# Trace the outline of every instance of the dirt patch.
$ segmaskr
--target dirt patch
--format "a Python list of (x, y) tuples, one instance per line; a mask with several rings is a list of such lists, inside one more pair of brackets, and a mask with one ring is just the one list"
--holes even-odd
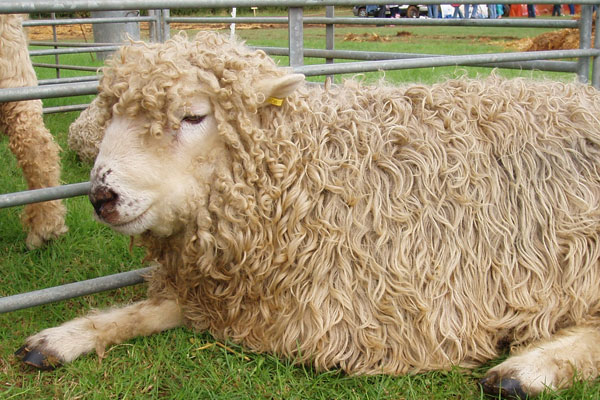
[[(171, 28), (172, 29), (177, 31), (182, 30), (210, 30), (229, 29), (230, 25), (225, 23), (219, 24), (211, 24), (175, 23), (170, 24)], [(236, 30), (246, 30), (269, 29), (287, 27), (287, 25), (277, 24), (244, 24), (236, 23)]]
[(525, 51), (561, 50), (574, 49), (579, 48), (579, 30), (575, 29), (562, 29), (557, 31), (549, 32), (542, 34), (530, 39), (531, 43), (526, 47)]
[[(493, 44), (500, 43), (504, 44), (508, 41), (513, 41), (517, 38), (513, 36), (489, 36), (467, 35), (454, 36), (452, 35), (419, 35), (419, 39), (436, 40), (441, 40), (445, 41), (452, 40), (470, 40), (477, 43), (488, 42)], [(345, 41), (368, 42), (388, 42), (395, 38), (412, 38), (416, 36), (408, 31), (398, 31), (394, 34), (388, 35), (380, 35), (376, 33), (370, 33), (356, 34), (350, 33), (345, 35), (343, 39)]]
[(349, 33), (344, 36), (344, 41), (363, 42), (389, 42), (391, 39), (389, 35), (382, 36), (375, 33), (367, 33), (359, 34)]
[[(580, 45), (579, 34), (579, 30), (575, 29), (560, 29), (562, 30), (553, 31), (542, 34), (532, 38), (525, 38), (507, 43), (506, 46), (519, 51), (535, 51), (558, 50), (563, 50), (578, 49)], [(594, 32), (591, 39), (593, 44), (594, 38)]]
[(345, 35), (343, 39), (344, 41), (367, 42), (387, 42), (391, 41), (393, 37), (409, 37), (414, 35), (410, 32), (406, 31), (398, 31), (393, 35), (380, 35), (376, 33), (368, 33), (358, 34), (350, 33)]
[[(92, 24), (82, 24), (78, 25), (62, 25), (56, 26), (57, 35), (57, 39), (76, 39), (91, 40), (93, 37), (92, 28)], [(26, 29), (30, 40), (52, 40), (53, 36), (53, 31), (51, 26), (31, 26)]]

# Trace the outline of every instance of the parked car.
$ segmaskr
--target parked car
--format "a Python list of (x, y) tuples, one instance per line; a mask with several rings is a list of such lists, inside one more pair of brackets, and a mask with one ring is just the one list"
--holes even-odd
[[(416, 18), (427, 15), (427, 5), (417, 5), (409, 4), (407, 5), (399, 5), (400, 15), (401, 17)], [(357, 5), (353, 7), (353, 15), (360, 17), (376, 17), (379, 13), (380, 9), (380, 5)], [(386, 10), (384, 15), (391, 18), (390, 5), (385, 5)]]

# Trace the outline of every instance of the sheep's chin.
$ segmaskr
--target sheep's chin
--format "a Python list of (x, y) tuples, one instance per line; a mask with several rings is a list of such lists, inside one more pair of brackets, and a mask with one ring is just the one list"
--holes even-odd
[(173, 228), (167, 224), (159, 223), (151, 211), (147, 210), (130, 221), (122, 223), (112, 224), (102, 221), (115, 231), (128, 236), (137, 235), (147, 232), (149, 232), (156, 236), (163, 237), (170, 236), (173, 232)]
[(114, 230), (122, 234), (129, 235), (135, 235), (143, 233), (152, 228), (153, 224), (153, 220), (152, 215), (149, 211), (150, 210), (146, 210), (140, 214), (132, 219), (128, 221), (121, 223), (110, 223), (106, 221), (101, 221), (107, 225)]

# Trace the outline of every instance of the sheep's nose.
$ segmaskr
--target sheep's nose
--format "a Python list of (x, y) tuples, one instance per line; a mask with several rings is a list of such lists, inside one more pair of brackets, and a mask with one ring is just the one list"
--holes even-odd
[(93, 206), (97, 215), (105, 218), (114, 211), (115, 206), (118, 199), (118, 194), (112, 190), (106, 187), (100, 187), (92, 190), (89, 195), (89, 199)]

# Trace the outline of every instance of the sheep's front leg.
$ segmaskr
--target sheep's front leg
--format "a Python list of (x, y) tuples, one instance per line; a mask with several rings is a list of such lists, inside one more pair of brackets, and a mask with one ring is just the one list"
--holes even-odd
[(165, 300), (149, 299), (124, 307), (91, 313), (86, 316), (69, 321), (57, 327), (46, 329), (28, 338), (25, 345), (17, 351), (16, 355), (27, 364), (43, 369), (51, 369), (63, 363), (69, 362), (81, 355), (94, 350), (102, 358), (106, 346), (120, 343), (136, 336), (148, 335), (179, 326), (183, 323), (182, 311), (174, 300)]
[(523, 398), (537, 395), (547, 388), (552, 389), (558, 389), (570, 386), (574, 378), (579, 379), (592, 379), (598, 376), (600, 371), (600, 329), (596, 326), (581, 326), (563, 330), (548, 340), (533, 343), (517, 351), (506, 360), (488, 371), (487, 375), (481, 382), (484, 392), (496, 396), (501, 393), (503, 397), (512, 398)]

